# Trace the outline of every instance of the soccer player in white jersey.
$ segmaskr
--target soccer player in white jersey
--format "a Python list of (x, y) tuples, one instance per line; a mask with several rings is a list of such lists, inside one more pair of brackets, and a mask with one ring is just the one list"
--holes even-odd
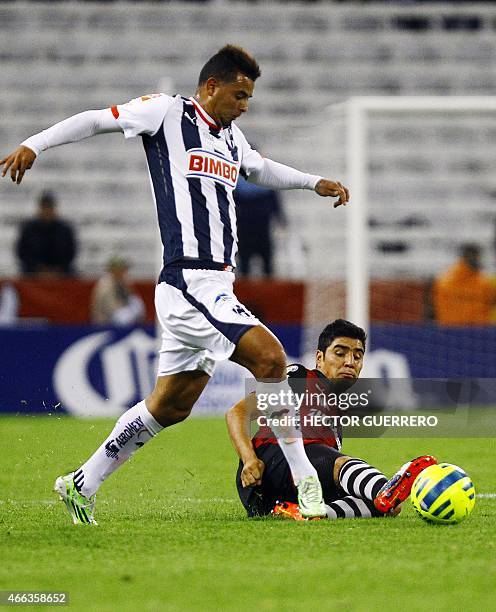
[[(275, 380), (286, 386), (286, 360), (283, 347), (274, 335), (236, 299), (233, 290), (235, 256), (237, 243), (235, 209), (232, 193), (240, 173), (254, 183), (273, 189), (309, 189), (321, 196), (335, 197), (334, 207), (347, 204), (349, 193), (341, 183), (305, 173), (264, 158), (249, 145), (242, 132), (233, 122), (247, 110), (260, 71), (256, 60), (240, 47), (227, 45), (207, 61), (201, 71), (195, 96), (190, 98), (160, 94), (140, 97), (126, 104), (77, 114), (29, 138), (0, 162), (3, 167), (2, 177), (8, 172), (17, 185), (40, 153), (49, 148), (107, 132), (122, 132), (126, 138), (141, 136), (146, 154), (163, 246), (163, 267), (156, 290), (156, 312), (163, 331), (155, 389), (147, 398), (132, 407), (119, 418), (110, 434), (90, 458), (74, 472), (56, 479), (55, 488), (65, 502), (74, 522), (95, 524), (94, 511), (95, 494), (101, 483), (137, 450), (163, 429), (187, 418), (213, 373), (217, 361), (229, 359), (247, 368), (257, 380), (258, 391)], [(288, 432), (273, 425), (273, 431), (287, 460), (298, 491), (298, 501), (302, 514), (307, 517), (326, 515), (317, 471), (308, 459), (300, 436), (288, 437)]]

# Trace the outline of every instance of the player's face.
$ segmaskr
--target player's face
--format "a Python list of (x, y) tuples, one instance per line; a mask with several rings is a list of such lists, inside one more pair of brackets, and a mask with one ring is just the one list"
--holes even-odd
[(228, 126), (231, 122), (235, 120), (242, 114), (248, 110), (248, 103), (254, 92), (254, 82), (245, 75), (238, 73), (236, 80), (232, 82), (228, 83), (219, 82), (213, 77), (207, 80), (206, 87), (208, 97), (206, 109), (214, 119), (224, 127)]
[(339, 337), (334, 339), (330, 346), (326, 350), (325, 354), (321, 351), (317, 351), (317, 369), (323, 373), (328, 379), (346, 379), (353, 380), (357, 379), (360, 374), (363, 365), (364, 349), (362, 342), (357, 339), (343, 337)]

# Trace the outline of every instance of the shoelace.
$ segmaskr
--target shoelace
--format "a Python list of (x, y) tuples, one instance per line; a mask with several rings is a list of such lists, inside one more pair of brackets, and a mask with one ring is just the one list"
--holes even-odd
[[(88, 509), (92, 514), (94, 509), (96, 498), (96, 496), (92, 496), (91, 498), (87, 498), (82, 495), (83, 494), (78, 493), (78, 502), (81, 507), (86, 510)], [(88, 503), (83, 503), (86, 501)]]
[(320, 499), (320, 495), (316, 483), (306, 482), (303, 486), (303, 495), (307, 496), (310, 502), (318, 502)]

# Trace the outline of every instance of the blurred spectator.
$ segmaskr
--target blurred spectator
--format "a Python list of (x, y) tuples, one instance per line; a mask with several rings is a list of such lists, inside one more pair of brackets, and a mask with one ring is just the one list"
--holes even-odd
[(36, 277), (47, 277), (68, 276), (74, 274), (72, 265), (77, 251), (77, 247), (73, 229), (69, 223), (59, 218), (56, 208), (57, 204), (55, 195), (50, 192), (44, 192), (40, 195), (38, 212), (35, 218), (28, 220), (22, 225), (16, 247), (16, 252), (21, 264), (22, 275)]
[(234, 196), (237, 213), (238, 253), (239, 260), (238, 269), (243, 276), (249, 275), (253, 258), (258, 256), (262, 259), (263, 272), (265, 276), (272, 276), (273, 272), (273, 219), (284, 226), (286, 221), (282, 207), (279, 193), (275, 191), (249, 183), (240, 177)]
[(433, 286), (433, 302), (435, 318), (438, 323), (444, 325), (488, 325), (491, 321), (491, 310), (496, 301), (496, 291), (491, 278), (481, 271), (481, 250), (477, 244), (463, 244), (460, 253), (461, 257), (448, 271), (436, 279)]
[(99, 279), (93, 290), (91, 299), (92, 317), (92, 322), (99, 324), (111, 324), (121, 326), (137, 324), (144, 321), (145, 315), (145, 308), (144, 303), (140, 297), (134, 293), (127, 278), (129, 266), (124, 258), (114, 257), (108, 261), (106, 274)]
[(0, 287), (0, 325), (4, 326), (11, 325), (16, 322), (18, 316), (19, 304), (19, 298), (18, 293), (14, 286), (8, 282), (4, 282)]

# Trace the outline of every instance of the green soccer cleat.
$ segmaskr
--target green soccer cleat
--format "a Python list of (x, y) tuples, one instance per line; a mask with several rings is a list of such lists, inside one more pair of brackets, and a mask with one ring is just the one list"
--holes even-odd
[(77, 491), (73, 479), (74, 471), (65, 476), (61, 476), (56, 479), (54, 486), (54, 491), (58, 494), (60, 499), (64, 502), (72, 518), (73, 524), (89, 524), (98, 525), (93, 514), (96, 496), (95, 494), (90, 498), (85, 497)]
[(298, 493), (298, 503), (301, 515), (305, 518), (313, 518), (326, 516), (326, 511), (322, 493), (321, 485), (317, 477), (309, 476), (302, 479), (297, 485)]

